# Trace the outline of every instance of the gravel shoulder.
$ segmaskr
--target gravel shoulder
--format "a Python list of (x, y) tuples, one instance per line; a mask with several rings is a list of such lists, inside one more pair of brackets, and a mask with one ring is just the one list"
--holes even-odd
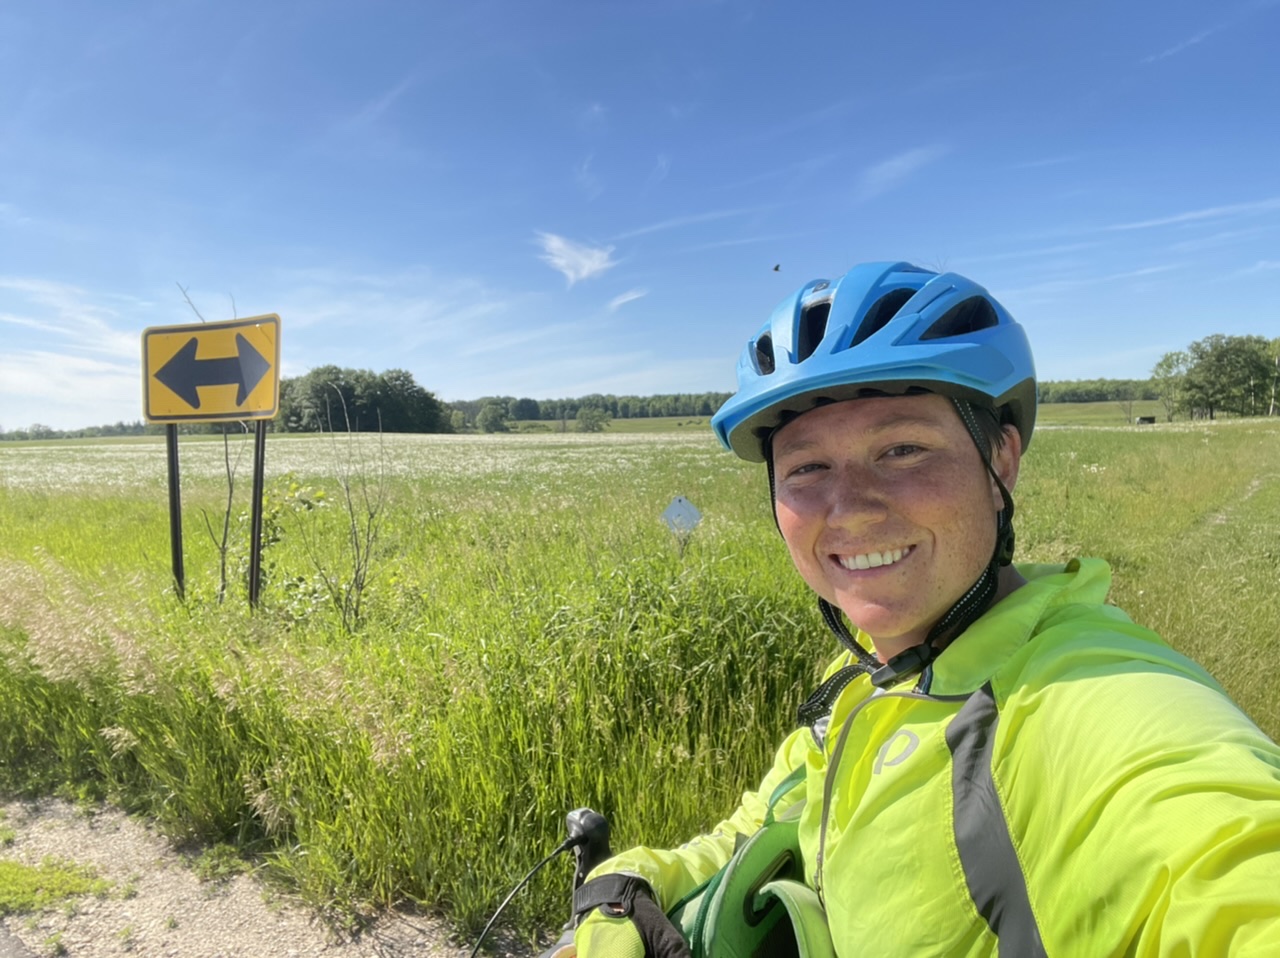
[(471, 947), (450, 941), (447, 927), (432, 917), (399, 912), (389, 913), (354, 937), (337, 937), (312, 912), (300, 904), (273, 895), (251, 875), (239, 874), (226, 880), (202, 882), (191, 869), (190, 862), (153, 829), (113, 808), (86, 810), (58, 799), (3, 803), (4, 827), (16, 833), (13, 843), (0, 848), (0, 857), (36, 865), (48, 856), (92, 866), (115, 887), (105, 898), (86, 897), (37, 915), (11, 915), (0, 919), (0, 958), (55, 955), (83, 958), (129, 955), (138, 958), (296, 958), (315, 955), (330, 958), (467, 958)]

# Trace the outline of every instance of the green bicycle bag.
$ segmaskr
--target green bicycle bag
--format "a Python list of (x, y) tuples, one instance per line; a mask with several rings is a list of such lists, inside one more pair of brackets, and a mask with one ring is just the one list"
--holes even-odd
[(715, 876), (668, 912), (668, 916), (689, 942), (694, 958), (835, 958), (824, 912), (815, 892), (803, 884), (803, 863), (798, 844), (798, 821), (804, 802), (795, 803), (775, 818), (772, 810), (779, 800), (803, 779), (803, 767), (784, 780), (770, 799), (768, 812), (761, 828), (740, 843), (729, 861)]

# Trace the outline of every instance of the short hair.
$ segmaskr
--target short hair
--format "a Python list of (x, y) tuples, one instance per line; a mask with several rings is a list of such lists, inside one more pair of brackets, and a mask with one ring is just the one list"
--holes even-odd
[(1005, 428), (1014, 424), (1007, 405), (998, 410), (989, 406), (970, 403), (970, 408), (981, 433), (987, 444), (987, 449), (983, 451), (990, 457), (1003, 448), (1007, 438)]

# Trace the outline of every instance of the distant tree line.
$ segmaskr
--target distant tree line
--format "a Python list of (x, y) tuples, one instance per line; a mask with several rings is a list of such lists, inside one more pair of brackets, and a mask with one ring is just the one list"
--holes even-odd
[[(280, 411), (270, 427), (279, 432), (360, 431), (436, 433), (470, 431), (505, 432), (515, 423), (548, 423), (561, 430), (600, 431), (613, 419), (712, 416), (732, 393), (725, 392), (662, 394), (649, 396), (593, 394), (577, 398), (539, 400), (496, 395), (446, 404), (416, 382), (412, 374), (399, 368), (378, 373), (329, 365), (315, 368), (303, 376), (281, 379)], [(1280, 337), (1213, 335), (1161, 356), (1148, 379), (1099, 379), (1039, 382), (1040, 403), (1117, 402), (1130, 414), (1133, 401), (1160, 401), (1170, 422), (1177, 416), (1212, 419), (1218, 416), (1280, 416)], [(135, 436), (164, 433), (164, 425), (122, 422), (63, 431), (39, 423), (13, 430), (0, 429), (0, 441), (12, 440)], [(242, 428), (241, 423), (192, 423), (179, 426), (181, 433), (213, 433)]]
[(655, 396), (615, 396), (611, 394), (594, 393), (570, 400), (534, 400), (512, 396), (482, 396), (477, 400), (464, 400), (451, 403), (453, 409), (461, 410), (468, 424), (473, 423), (485, 406), (494, 405), (506, 410), (508, 419), (530, 421), (540, 420), (546, 423), (560, 419), (574, 419), (582, 405), (608, 412), (610, 419), (648, 419), (654, 416), (710, 416), (733, 394), (725, 392), (700, 392), (696, 393), (666, 393)]
[(73, 430), (58, 430), (44, 424), (36, 423), (28, 427), (11, 430), (0, 429), (0, 441), (11, 441), (74, 438), (81, 438), (139, 436), (157, 432), (163, 433), (163, 426), (149, 427), (140, 421), (126, 423), (122, 421), (113, 424), (87, 427)]
[(1150, 380), (1117, 379), (1090, 379), (1062, 381), (1042, 381), (1038, 383), (1038, 398), (1040, 403), (1116, 402), (1134, 400), (1154, 400), (1158, 398), (1157, 391)]
[(511, 396), (489, 396), (452, 403), (455, 429), (474, 428), (483, 431), (502, 431), (515, 422), (580, 423), (583, 410), (590, 410), (584, 418), (593, 421), (601, 417), (605, 420), (664, 417), (705, 417), (714, 414), (732, 393), (725, 392), (704, 392), (699, 393), (661, 394), (650, 396), (591, 394), (579, 398), (549, 399), (518, 398)]

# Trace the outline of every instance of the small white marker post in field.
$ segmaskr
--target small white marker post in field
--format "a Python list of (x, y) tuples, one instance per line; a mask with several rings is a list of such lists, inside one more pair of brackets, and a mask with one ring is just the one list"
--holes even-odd
[(702, 519), (700, 511), (683, 496), (677, 496), (660, 516), (677, 540), (680, 556), (684, 551), (693, 532)]

